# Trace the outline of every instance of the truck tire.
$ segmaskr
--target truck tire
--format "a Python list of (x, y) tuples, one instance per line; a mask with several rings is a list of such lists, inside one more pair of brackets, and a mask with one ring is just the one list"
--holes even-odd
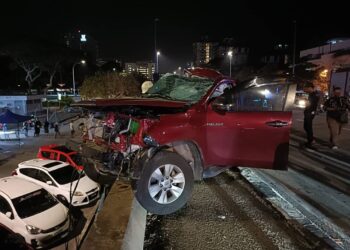
[(192, 169), (183, 157), (175, 153), (167, 151), (159, 151), (154, 157), (147, 161), (145, 163), (140, 179), (137, 184), (136, 198), (145, 209), (153, 214), (164, 215), (176, 212), (186, 204), (190, 197), (193, 189), (194, 177)]

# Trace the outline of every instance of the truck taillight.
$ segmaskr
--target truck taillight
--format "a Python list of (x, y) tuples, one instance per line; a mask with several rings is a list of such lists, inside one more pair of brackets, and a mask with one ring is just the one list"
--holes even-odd
[(15, 169), (14, 171), (12, 171), (11, 175), (14, 176), (18, 175)]

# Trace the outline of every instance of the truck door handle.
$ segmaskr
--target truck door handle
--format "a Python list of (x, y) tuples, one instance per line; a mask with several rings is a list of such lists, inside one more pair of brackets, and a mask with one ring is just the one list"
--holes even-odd
[(268, 126), (275, 127), (281, 127), (288, 126), (289, 123), (287, 122), (276, 120), (277, 121), (266, 122), (267, 127)]

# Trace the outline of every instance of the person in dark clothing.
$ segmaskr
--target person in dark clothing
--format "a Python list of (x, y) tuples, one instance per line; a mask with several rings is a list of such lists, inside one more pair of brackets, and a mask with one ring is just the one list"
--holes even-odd
[(44, 125), (44, 130), (47, 135), (49, 132), (49, 123), (46, 119)]
[(60, 136), (59, 126), (57, 122), (54, 124), (55, 137), (56, 139), (59, 134)]
[(23, 125), (23, 128), (25, 132), (25, 136), (28, 137), (28, 133), (29, 127), (28, 121), (25, 121)]
[(309, 95), (307, 104), (304, 111), (304, 129), (306, 133), (307, 137), (307, 142), (304, 146), (311, 147), (314, 142), (313, 127), (313, 120), (316, 114), (317, 109), (319, 104), (319, 100), (320, 98), (319, 94), (315, 89), (313, 84), (311, 83), (306, 83), (304, 86), (304, 92), (308, 93)]
[(34, 122), (35, 128), (35, 136), (39, 136), (41, 127), (42, 125), (40, 121), (41, 120), (36, 119), (35, 124)]
[(327, 112), (327, 122), (330, 133), (330, 141), (332, 149), (338, 149), (339, 145), (338, 144), (338, 140), (341, 133), (342, 127), (344, 124), (348, 123), (348, 114), (347, 110), (350, 110), (350, 105), (349, 98), (342, 96), (341, 87), (335, 87), (333, 91), (333, 96), (327, 100), (324, 104), (324, 108)]

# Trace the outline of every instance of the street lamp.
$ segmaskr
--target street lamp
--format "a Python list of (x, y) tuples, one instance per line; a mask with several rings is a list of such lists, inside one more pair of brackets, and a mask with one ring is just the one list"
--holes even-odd
[(81, 61), (74, 63), (72, 69), (73, 85), (73, 95), (76, 96), (75, 80), (75, 66), (79, 64), (80, 64), (84, 65), (86, 62), (85, 60), (81, 60)]
[(232, 64), (232, 59), (233, 53), (234, 52), (230, 51), (226, 54), (228, 54), (230, 63), (229, 74), (231, 78), (231, 73), (232, 69), (231, 71), (232, 66), (231, 68)]
[(157, 51), (156, 56), (156, 73), (159, 73), (159, 61), (160, 51)]

